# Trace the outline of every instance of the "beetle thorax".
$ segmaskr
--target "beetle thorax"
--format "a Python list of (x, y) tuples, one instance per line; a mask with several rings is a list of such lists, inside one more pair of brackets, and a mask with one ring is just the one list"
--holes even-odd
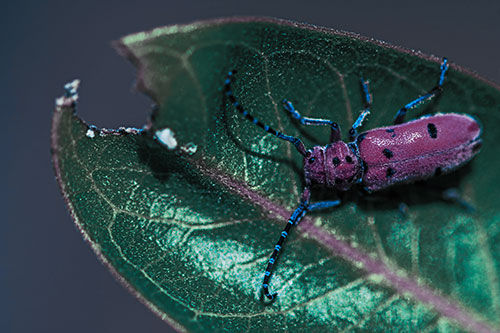
[(304, 160), (304, 171), (307, 184), (318, 184), (329, 187), (333, 187), (339, 190), (344, 191), (348, 190), (358, 179), (361, 173), (361, 162), (359, 158), (349, 147), (345, 142), (339, 141), (326, 146), (316, 146), (312, 149), (308, 151)]

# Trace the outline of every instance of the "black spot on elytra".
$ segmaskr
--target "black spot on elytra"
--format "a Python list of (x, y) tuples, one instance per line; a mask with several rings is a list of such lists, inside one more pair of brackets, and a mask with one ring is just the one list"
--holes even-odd
[(361, 133), (363, 134), (358, 135), (356, 139), (356, 140), (358, 144), (362, 142), (366, 136), (366, 133)]
[(345, 159), (347, 162), (352, 164), (353, 162), (352, 158), (350, 156), (346, 156)]
[(383, 151), (383, 153), (387, 159), (389, 159), (393, 157), (393, 155), (392, 151), (386, 148)]
[(392, 133), (391, 137), (393, 138), (397, 135), (396, 134), (394, 129), (386, 129), (387, 134), (388, 133)]
[(437, 138), (437, 130), (436, 126), (432, 123), (429, 123), (427, 126), (428, 134), (429, 132), (430, 137), (434, 139)]
[(340, 159), (338, 157), (334, 157), (332, 161), (335, 167), (339, 165), (340, 163)]
[(368, 171), (368, 167), (367, 163), (363, 160), (361, 160), (363, 172), (366, 173)]
[(395, 174), (395, 170), (391, 168), (388, 168), (386, 171), (386, 176), (389, 177), (390, 177)]
[(440, 176), (442, 174), (442, 170), (441, 167), (437, 167), (435, 170), (435, 176)]

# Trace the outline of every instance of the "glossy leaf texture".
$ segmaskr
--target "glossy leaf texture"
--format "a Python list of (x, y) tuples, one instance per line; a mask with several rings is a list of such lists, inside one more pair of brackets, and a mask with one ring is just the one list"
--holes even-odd
[[(303, 186), (302, 159), (292, 145), (267, 134), (242, 117), (225, 98), (222, 89), (227, 72), (237, 68), (233, 90), (243, 106), (263, 122), (289, 135), (300, 136), (308, 147), (328, 144), (329, 128), (302, 126), (282, 110), (281, 101), (287, 97), (304, 116), (329, 118), (339, 123), (345, 135), (364, 104), (359, 78), (369, 79), (374, 104), (363, 130), (389, 125), (398, 109), (437, 84), (440, 59), (348, 33), (272, 19), (244, 18), (220, 20), (166, 27), (125, 37), (118, 42), (119, 50), (138, 66), (138, 88), (148, 94), (157, 105), (145, 130), (94, 130), (76, 116), (72, 103), (58, 105), (54, 117), (52, 144), (56, 174), (74, 220), (98, 255), (137, 296), (163, 318), (181, 330), (196, 331), (286, 330), (343, 331), (492, 331), (500, 329), (500, 200), (496, 189), (500, 181), (500, 94), (499, 87), (453, 64), (453, 55), (447, 55), (452, 63), (441, 96), (408, 113), (408, 119), (438, 112), (469, 113), (483, 125), (483, 147), (479, 155), (459, 171), (420, 183), (395, 187), (387, 191), (364, 196), (356, 190), (341, 195), (341, 207), (308, 215), (290, 235), (282, 251), (270, 284), (280, 294), (274, 303), (263, 302), (260, 294), (264, 268), (289, 214), (297, 207)], [(152, 138), (156, 130), (171, 128), (178, 143), (172, 152)], [(446, 188), (457, 188), (463, 199), (476, 209), (471, 212), (458, 202), (445, 201), (440, 193)], [(312, 200), (336, 197), (334, 192), (315, 189)]]

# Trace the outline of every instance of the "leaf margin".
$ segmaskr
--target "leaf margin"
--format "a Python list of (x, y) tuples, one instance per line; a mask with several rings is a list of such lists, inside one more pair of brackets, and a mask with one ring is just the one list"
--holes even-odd
[[(366, 37), (353, 33), (326, 28), (279, 19), (258, 17), (236, 17), (202, 21), (198, 21), (190, 24), (174, 25), (157, 28), (145, 33), (139, 33), (126, 36), (114, 43), (119, 53), (123, 55), (134, 63), (137, 68), (137, 81), (136, 88), (150, 97), (154, 100), (153, 96), (146, 86), (143, 80), (143, 74), (139, 65), (139, 62), (125, 45), (124, 40), (131, 37), (140, 35), (146, 38), (150, 36), (167, 30), (178, 29), (190, 31), (199, 27), (204, 26), (220, 25), (228, 23), (243, 22), (262, 22), (275, 23), (345, 36), (372, 43), (387, 48), (410, 54), (431, 61), (438, 63), (441, 59), (433, 55), (427, 55), (421, 52), (393, 45), (383, 41), (372, 38)], [(186, 331), (184, 327), (164, 313), (133, 288), (116, 270), (109, 262), (100, 251), (99, 245), (92, 241), (83, 228), (68, 197), (65, 185), (62, 180), (61, 172), (59, 163), (57, 129), (59, 128), (60, 122), (63, 112), (74, 112), (74, 109), (68, 105), (59, 106), (58, 105), (55, 110), (52, 123), (51, 136), (51, 147), (53, 166), (56, 174), (56, 178), (71, 216), (82, 236), (89, 244), (101, 262), (108, 267), (117, 280), (158, 316), (179, 331)], [(500, 91), (500, 85), (479, 76), (475, 72), (452, 63), (453, 69), (479, 80)], [(307, 217), (299, 227), (300, 229), (304, 225), (309, 226)], [(290, 212), (285, 209), (285, 213), (278, 216), (287, 218)], [(90, 127), (80, 118), (78, 118), (83, 125)], [(309, 220), (310, 226), (314, 227), (314, 223)], [(146, 131), (151, 125), (150, 123), (146, 127)], [(118, 132), (114, 134), (121, 135)]]

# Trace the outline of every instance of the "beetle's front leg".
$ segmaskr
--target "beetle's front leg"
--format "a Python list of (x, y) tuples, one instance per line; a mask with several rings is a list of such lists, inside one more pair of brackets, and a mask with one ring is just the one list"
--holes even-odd
[(263, 293), (268, 299), (273, 300), (277, 295), (277, 293), (271, 293), (269, 289), (269, 283), (276, 259), (279, 253), (292, 225), (298, 224), (308, 211), (314, 211), (334, 207), (340, 205), (340, 200), (328, 201), (324, 201), (311, 204), (309, 201), (310, 199), (310, 190), (307, 186), (303, 192), (299, 206), (292, 214), (281, 234), (279, 239), (269, 260), (265, 272), (262, 287)]

